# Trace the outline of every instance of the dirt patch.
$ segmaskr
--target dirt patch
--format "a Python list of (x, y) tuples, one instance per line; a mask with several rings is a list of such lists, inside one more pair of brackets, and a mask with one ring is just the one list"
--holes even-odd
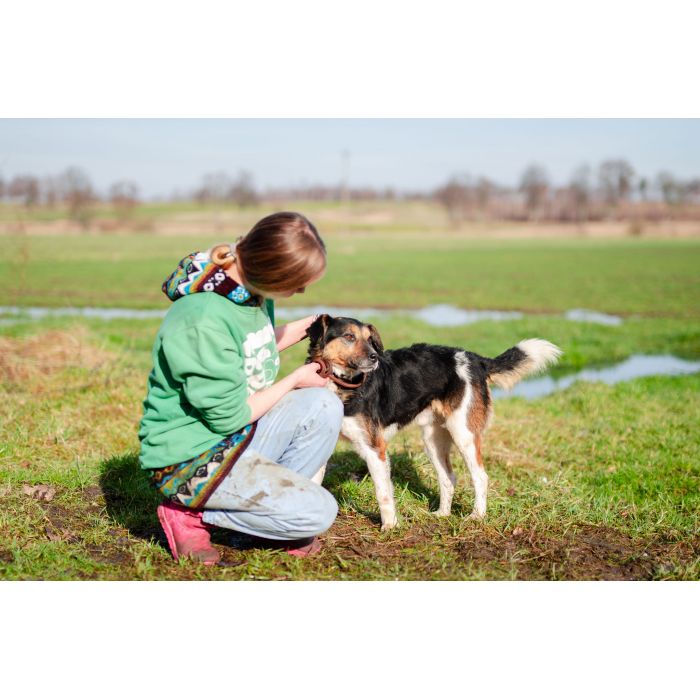
[(636, 540), (625, 534), (610, 527), (584, 524), (574, 528), (560, 537), (539, 534), (533, 531), (528, 531), (498, 540), (479, 535), (472, 541), (462, 543), (458, 549), (460, 556), (465, 559), (480, 562), (496, 560), (515, 566), (519, 579), (613, 580), (649, 580), (657, 578), (674, 565), (687, 563), (700, 554), (700, 540), (693, 542), (665, 542), (661, 540)]
[(99, 544), (84, 540), (84, 532), (91, 530), (90, 517), (100, 513), (104, 504), (104, 497), (100, 488), (96, 486), (91, 486), (81, 491), (85, 500), (79, 512), (54, 502), (42, 504), (45, 522), (44, 535), (51, 541), (60, 541), (80, 545), (96, 563), (111, 565), (122, 568), (120, 578), (128, 579), (133, 576), (134, 557), (132, 551), (134, 540), (130, 538), (128, 530), (121, 528), (114, 528), (108, 532), (111, 539)]
[(10, 563), (14, 561), (14, 557), (13, 557), (12, 553), (6, 550), (0, 550), (0, 562), (5, 563)]
[(122, 567), (132, 567), (134, 563), (134, 558), (127, 548), (114, 545), (103, 545), (101, 546), (89, 544), (84, 546), (86, 550), (97, 563), (106, 564)]
[(68, 368), (81, 368), (91, 370), (97, 369), (113, 359), (113, 355), (104, 350), (95, 347), (88, 342), (86, 330), (79, 326), (69, 332), (63, 331), (52, 331), (29, 337), (19, 339), (0, 337), (0, 380), (12, 383), (18, 383), (50, 375)]
[(329, 548), (346, 559), (379, 560), (387, 564), (411, 557), (411, 569), (423, 559), (426, 575), (431, 573), (430, 555), (434, 552), (453, 554), (458, 563), (449, 578), (461, 571), (467, 573), (471, 564), (482, 570), (487, 565), (491, 571), (490, 578), (498, 579), (514, 569), (518, 580), (649, 580), (661, 578), (666, 572), (700, 558), (700, 537), (692, 540), (635, 539), (610, 527), (582, 524), (557, 537), (519, 529), (509, 535), (486, 529), (476, 529), (471, 533), (451, 537), (439, 526), (420, 525), (411, 528), (401, 536), (383, 540), (376, 531), (376, 525), (367, 519), (355, 517), (339, 517), (331, 531), (324, 538)]

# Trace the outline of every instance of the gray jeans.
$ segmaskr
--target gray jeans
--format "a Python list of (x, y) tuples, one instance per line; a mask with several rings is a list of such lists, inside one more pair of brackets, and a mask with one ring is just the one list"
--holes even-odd
[(292, 390), (259, 419), (253, 439), (224, 479), (204, 505), (203, 519), (205, 523), (265, 538), (280, 540), (295, 540), (314, 536), (326, 531), (333, 523), (337, 514), (337, 503), (331, 494), (311, 479), (319, 474), (332, 453), (338, 438), (343, 416), (343, 406), (337, 396), (322, 387)]

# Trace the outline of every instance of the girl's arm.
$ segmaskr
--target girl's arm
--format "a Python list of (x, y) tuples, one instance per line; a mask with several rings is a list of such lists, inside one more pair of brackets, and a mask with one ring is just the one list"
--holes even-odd
[(247, 404), (251, 411), (251, 422), (257, 420), (263, 415), (287, 393), (295, 388), (314, 387), (322, 387), (326, 385), (329, 379), (320, 377), (317, 373), (320, 368), (319, 363), (309, 363), (298, 368), (286, 377), (267, 388), (256, 392), (247, 398)]
[(278, 351), (282, 351), (306, 337), (306, 330), (315, 320), (316, 316), (308, 316), (308, 317), (280, 326), (274, 328)]

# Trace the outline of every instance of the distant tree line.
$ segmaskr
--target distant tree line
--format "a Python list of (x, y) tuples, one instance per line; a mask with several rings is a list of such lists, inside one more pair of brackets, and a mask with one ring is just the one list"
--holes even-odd
[(80, 168), (70, 167), (58, 175), (39, 178), (29, 174), (18, 175), (9, 180), (4, 180), (0, 175), (0, 201), (23, 205), (28, 211), (42, 206), (51, 209), (58, 207), (65, 207), (68, 217), (87, 229), (96, 215), (96, 208), (101, 202), (111, 204), (115, 218), (121, 223), (127, 222), (132, 216), (134, 210), (140, 202), (138, 186), (134, 182), (127, 180), (118, 181), (111, 185), (105, 197), (99, 197), (88, 174)]
[(667, 172), (661, 172), (652, 180), (636, 174), (632, 166), (625, 160), (609, 160), (601, 163), (595, 173), (589, 165), (577, 167), (566, 186), (556, 186), (551, 183), (545, 169), (537, 164), (529, 165), (522, 174), (518, 188), (501, 187), (484, 177), (474, 178), (467, 175), (455, 176), (433, 193), (434, 198), (444, 206), (452, 222), (456, 225), (465, 220), (498, 219), (533, 221), (560, 221), (579, 222), (622, 219), (657, 220), (664, 218), (700, 218), (700, 178), (682, 180)]
[[(258, 190), (250, 173), (244, 170), (233, 176), (223, 171), (206, 173), (192, 190), (172, 193), (169, 200), (194, 201), (204, 206), (232, 205), (248, 208), (261, 202), (419, 199), (436, 201), (444, 207), (453, 225), (470, 220), (556, 221), (584, 223), (588, 221), (617, 220), (649, 221), (671, 218), (700, 219), (700, 178), (683, 180), (664, 170), (651, 179), (637, 174), (626, 160), (606, 160), (594, 170), (588, 164), (578, 167), (565, 185), (554, 185), (543, 167), (536, 164), (529, 165), (522, 174), (517, 187), (505, 187), (484, 176), (454, 175), (443, 185), (433, 191), (400, 192), (393, 188), (351, 187), (345, 185), (315, 185)], [(129, 224), (141, 199), (138, 185), (129, 179), (115, 182), (102, 195), (98, 194), (88, 174), (80, 168), (71, 167), (56, 176), (42, 177), (24, 173), (5, 180), (0, 173), (0, 202), (10, 203), (30, 210), (40, 207), (65, 209), (68, 217), (87, 230), (97, 215), (109, 216), (119, 224)]]

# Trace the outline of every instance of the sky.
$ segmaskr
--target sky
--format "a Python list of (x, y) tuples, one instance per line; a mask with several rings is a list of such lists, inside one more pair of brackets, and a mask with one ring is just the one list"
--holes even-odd
[(682, 179), (700, 176), (700, 119), (279, 119), (0, 119), (0, 175), (6, 179), (24, 173), (47, 177), (75, 165), (87, 171), (99, 191), (105, 193), (112, 183), (126, 178), (138, 183), (143, 198), (170, 196), (176, 189), (186, 193), (197, 186), (205, 173), (224, 171), (235, 176), (241, 169), (251, 172), (257, 188), (339, 184), (345, 171), (349, 187), (393, 187), (399, 191), (426, 190), (438, 187), (454, 174), (483, 175), (505, 186), (516, 185), (524, 169), (532, 163), (543, 166), (554, 184), (566, 184), (577, 167), (586, 162), (595, 168), (603, 159), (628, 159), (638, 174), (650, 177), (665, 169)]

